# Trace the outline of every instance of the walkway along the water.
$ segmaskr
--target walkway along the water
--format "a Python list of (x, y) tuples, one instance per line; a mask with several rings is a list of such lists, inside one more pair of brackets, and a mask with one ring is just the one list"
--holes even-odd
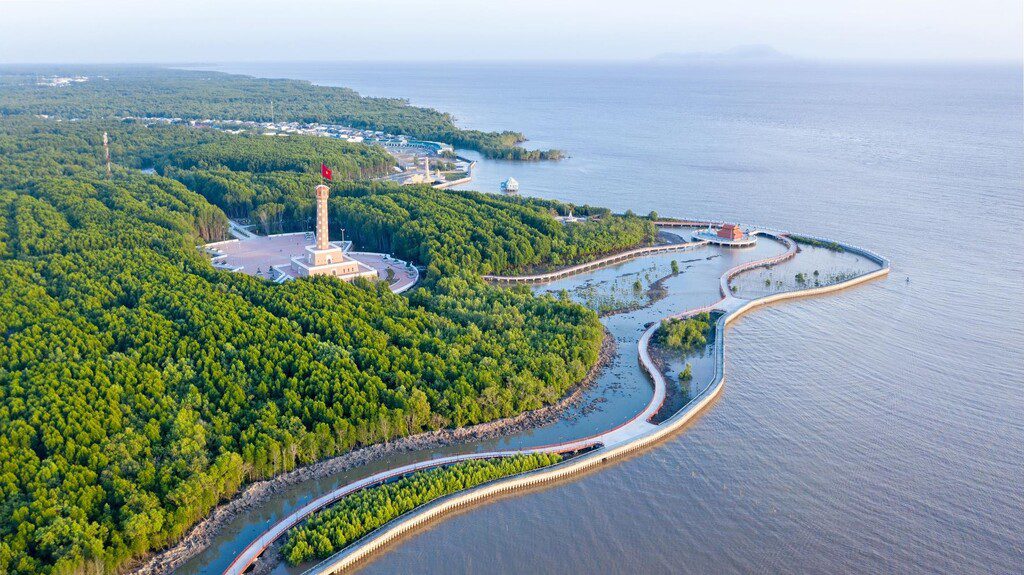
[(644, 256), (661, 253), (687, 250), (706, 245), (707, 241), (688, 242), (656, 245), (628, 250), (583, 263), (540, 274), (512, 276), (488, 275), (483, 276), (484, 280), (496, 283), (543, 283), (581, 273)]
[(747, 311), (772, 302), (836, 291), (886, 275), (890, 270), (889, 260), (872, 252), (846, 244), (840, 244), (846, 250), (863, 256), (879, 265), (878, 269), (833, 285), (777, 293), (752, 300), (743, 299), (732, 295), (728, 287), (729, 279), (742, 272), (756, 267), (772, 265), (793, 257), (797, 250), (795, 242), (781, 232), (758, 230), (757, 234), (773, 238), (788, 247), (783, 254), (737, 266), (725, 272), (720, 279), (721, 300), (712, 305), (688, 310), (669, 317), (680, 318), (707, 311), (722, 311), (716, 324), (714, 373), (710, 384), (667, 420), (656, 426), (649, 421), (660, 409), (665, 398), (668, 383), (649, 355), (649, 342), (659, 325), (656, 321), (641, 336), (638, 343), (639, 361), (652, 380), (655, 391), (646, 408), (630, 420), (612, 429), (590, 437), (539, 447), (441, 457), (381, 472), (339, 488), (311, 502), (283, 518), (241, 552), (223, 573), (238, 575), (244, 573), (272, 543), (290, 529), (317, 511), (358, 490), (380, 484), (388, 479), (416, 471), (466, 460), (534, 453), (571, 453), (590, 449), (580, 455), (546, 468), (501, 479), (433, 501), (390, 522), (308, 570), (306, 574), (336, 573), (351, 566), (409, 530), (448, 511), (502, 493), (572, 475), (657, 441), (688, 422), (719, 394), (724, 384), (724, 332), (727, 325)]

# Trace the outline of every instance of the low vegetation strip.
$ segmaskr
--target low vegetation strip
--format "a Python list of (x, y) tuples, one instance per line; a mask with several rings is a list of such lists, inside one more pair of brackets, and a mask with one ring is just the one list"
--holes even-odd
[(501, 458), (464, 461), (447, 466), (414, 473), (391, 482), (350, 495), (331, 508), (320, 512), (292, 531), (282, 551), (288, 562), (294, 565), (314, 559), (326, 558), (388, 522), (418, 507), (444, 496), (471, 488), (493, 480), (545, 467), (561, 461), (559, 454), (530, 454)]
[(842, 245), (834, 241), (825, 241), (810, 237), (791, 234), (788, 236), (797, 243), (811, 246), (824, 248), (834, 252), (840, 252), (845, 251)]

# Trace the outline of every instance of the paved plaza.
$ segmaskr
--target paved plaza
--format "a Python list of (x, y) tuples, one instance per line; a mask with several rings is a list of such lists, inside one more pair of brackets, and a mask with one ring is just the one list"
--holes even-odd
[[(281, 278), (277, 270), (283, 270), (292, 276), (291, 257), (303, 257), (307, 255), (306, 246), (313, 244), (313, 233), (296, 233), (252, 237), (208, 244), (204, 247), (213, 255), (213, 262), (219, 268), (261, 277), (272, 280), (286, 280), (292, 278)], [(376, 270), (381, 280), (391, 278), (390, 287), (393, 292), (400, 293), (412, 287), (418, 279), (418, 271), (404, 262), (384, 254), (364, 252), (348, 252), (347, 255)], [(342, 245), (347, 249), (350, 243), (345, 241)]]
[(412, 287), (418, 279), (418, 270), (402, 261), (389, 256), (385, 254), (365, 252), (349, 252), (349, 256), (377, 270), (381, 280), (389, 278), (387, 269), (392, 269), (390, 288), (394, 293), (401, 293)]

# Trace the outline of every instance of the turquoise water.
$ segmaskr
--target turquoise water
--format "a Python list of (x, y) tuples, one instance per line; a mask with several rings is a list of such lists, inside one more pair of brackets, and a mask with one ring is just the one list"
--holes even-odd
[[(264, 76), (303, 78), (451, 110), (469, 128), (523, 130), (533, 146), (566, 148), (572, 158), (560, 163), (522, 164), (481, 161), (473, 188), (495, 191), (500, 180), (513, 175), (527, 194), (670, 215), (720, 217), (842, 239), (877, 251), (894, 261), (890, 278), (836, 294), (772, 306), (737, 321), (727, 332), (726, 387), (722, 398), (682, 434), (634, 457), (573, 481), (472, 509), (420, 532), (365, 566), (366, 573), (802, 572), (1012, 573), (1024, 562), (1024, 448), (1024, 284), (1024, 125), (1021, 69), (1012, 67), (860, 66), (795, 65), (763, 68), (608, 65), (440, 65), (260, 64), (224, 68)], [(215, 560), (189, 569), (216, 572)]]

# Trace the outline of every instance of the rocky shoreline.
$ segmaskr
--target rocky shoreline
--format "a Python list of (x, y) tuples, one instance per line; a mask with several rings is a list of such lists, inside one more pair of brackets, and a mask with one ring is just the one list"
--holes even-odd
[[(325, 477), (360, 466), (396, 453), (433, 449), (467, 441), (487, 439), (530, 429), (553, 422), (567, 409), (581, 401), (585, 390), (614, 356), (617, 343), (606, 329), (597, 362), (582, 380), (573, 386), (558, 403), (526, 413), (469, 427), (428, 432), (402, 438), (383, 444), (375, 444), (282, 474), (274, 478), (255, 482), (249, 485), (229, 501), (219, 505), (175, 545), (143, 560), (127, 571), (132, 575), (161, 575), (169, 573), (207, 548), (214, 538), (238, 515), (264, 502), (287, 487), (307, 480)], [(267, 554), (264, 569), (269, 569), (276, 560), (274, 554)]]

